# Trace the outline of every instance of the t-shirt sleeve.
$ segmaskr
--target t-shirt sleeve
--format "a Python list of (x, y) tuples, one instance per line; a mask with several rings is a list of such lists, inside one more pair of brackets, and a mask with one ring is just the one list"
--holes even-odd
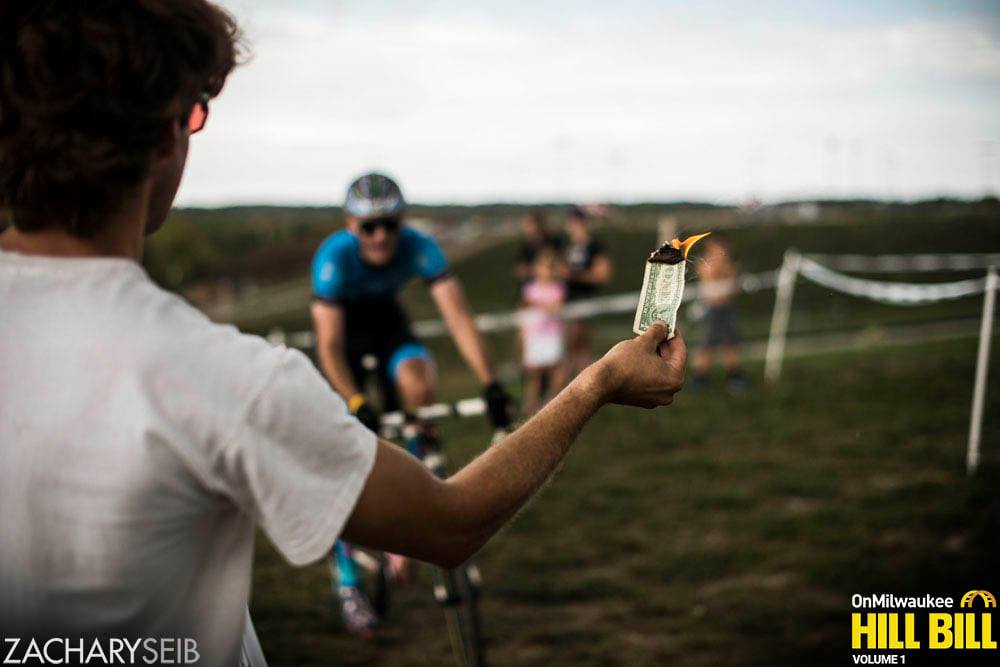
[(335, 246), (324, 244), (316, 253), (313, 259), (311, 273), (312, 287), (314, 295), (319, 299), (327, 301), (336, 302), (343, 297), (344, 286), (345, 282), (343, 268), (338, 261), (338, 254)]
[(282, 359), (251, 403), (247, 412), (231, 436), (223, 443), (217, 474), (223, 488), (239, 505), (252, 514), (279, 551), (294, 565), (308, 564), (328, 553), (351, 513), (374, 463), (377, 437), (348, 412), (343, 400), (333, 392), (305, 356), (295, 351), (286, 351)]
[(413, 257), (416, 270), (419, 276), (429, 283), (434, 282), (450, 275), (450, 269), (446, 257), (434, 239), (429, 235), (422, 233), (415, 233), (413, 245), (414, 246)]

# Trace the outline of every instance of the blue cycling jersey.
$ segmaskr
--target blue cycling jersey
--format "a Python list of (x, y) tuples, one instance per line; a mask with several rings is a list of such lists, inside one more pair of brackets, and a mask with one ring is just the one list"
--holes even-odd
[(362, 261), (358, 237), (345, 229), (331, 235), (320, 246), (312, 261), (312, 283), (315, 296), (326, 301), (356, 301), (396, 295), (414, 276), (419, 276), (429, 282), (439, 279), (448, 273), (449, 269), (446, 258), (432, 237), (415, 229), (404, 227), (400, 230), (397, 249), (390, 262), (381, 266), (372, 266)]

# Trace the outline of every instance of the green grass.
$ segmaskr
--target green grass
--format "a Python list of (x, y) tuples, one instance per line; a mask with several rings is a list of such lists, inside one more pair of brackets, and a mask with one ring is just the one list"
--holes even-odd
[[(757, 385), (748, 394), (731, 396), (718, 383), (702, 393), (683, 392), (673, 406), (653, 412), (607, 407), (589, 425), (556, 478), (477, 558), (486, 580), (483, 609), (492, 665), (566, 665), (673, 664), (694, 665), (848, 664), (850, 594), (870, 592), (929, 592), (957, 596), (971, 588), (996, 588), (995, 555), (1000, 547), (1000, 410), (1000, 360), (992, 364), (984, 438), (984, 464), (976, 478), (967, 479), (963, 463), (976, 341), (972, 339), (864, 353), (833, 353), (790, 361), (780, 387), (760, 387), (758, 366), (750, 366)], [(325, 564), (296, 570), (284, 564), (263, 537), (258, 542), (252, 613), (271, 665), (443, 665), (451, 661), (443, 617), (431, 598), (426, 575), (415, 587), (400, 592), (386, 639), (377, 646), (353, 639), (340, 631)], [(449, 452), (456, 464), (472, 457), (484, 446), (485, 424), (472, 420), (444, 425)]]
[[(704, 393), (683, 393), (673, 407), (653, 412), (607, 408), (591, 422), (557, 477), (477, 558), (486, 579), (483, 612), (494, 665), (599, 665), (675, 663), (685, 665), (848, 664), (849, 596), (869, 592), (960, 594), (971, 588), (996, 589), (994, 558), (1000, 546), (1000, 410), (1000, 356), (992, 363), (982, 470), (974, 480), (964, 476), (964, 458), (975, 344), (972, 338), (945, 343), (789, 358), (780, 387), (761, 387), (759, 364), (749, 365), (756, 387), (748, 394), (730, 397), (718, 382)], [(385, 639), (375, 646), (342, 633), (325, 563), (298, 570), (287, 567), (262, 536), (259, 540), (252, 611), (271, 665), (442, 665), (452, 661), (442, 614), (431, 598), (427, 576), (414, 588), (399, 591)], [(1000, 247), (1000, 227), (960, 206), (952, 215), (945, 206), (940, 215), (918, 219), (902, 210), (821, 225), (751, 225), (729, 233), (746, 272), (775, 269), (786, 246), (809, 252), (984, 252)], [(871, 342), (892, 343), (885, 326), (979, 316), (981, 296), (919, 308), (897, 308), (857, 300), (799, 281), (790, 327), (791, 334), (864, 329)], [(517, 298), (510, 271), (516, 245), (508, 241), (455, 264), (476, 312), (510, 309)], [(617, 269), (607, 294), (638, 288), (643, 258), (654, 243), (651, 227), (626, 224), (601, 230)], [(428, 340), (440, 367), (439, 396), (451, 399), (479, 391), (448, 339)], [(449, 455), (458, 466), (485, 446), (486, 424), (473, 420), (443, 425)], [(766, 335), (774, 291), (763, 291), (740, 299), (741, 326), (748, 339)], [(629, 333), (629, 314), (597, 318), (592, 329), (597, 352)], [(436, 316), (423, 285), (413, 284), (403, 298), (414, 319)], [(252, 330), (308, 328), (306, 307), (277, 320), (241, 323)], [(489, 336), (499, 362), (516, 357), (511, 334)], [(298, 271), (274, 270), (309, 299), (304, 263)], [(944, 281), (972, 274), (889, 275), (892, 280)], [(685, 218), (689, 231), (700, 231), (703, 221)], [(697, 341), (697, 325), (686, 323), (690, 340)], [(300, 240), (284, 239), (303, 256)], [(315, 224), (301, 232), (311, 242)], [(654, 219), (642, 206), (632, 212)]]

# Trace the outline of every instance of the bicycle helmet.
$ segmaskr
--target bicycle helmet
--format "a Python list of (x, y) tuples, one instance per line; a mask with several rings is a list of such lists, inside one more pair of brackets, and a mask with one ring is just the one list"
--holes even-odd
[(398, 185), (390, 178), (382, 174), (373, 172), (360, 176), (349, 186), (346, 197), (344, 207), (345, 214), (352, 217), (363, 219), (394, 217), (402, 215), (406, 209), (406, 202)]

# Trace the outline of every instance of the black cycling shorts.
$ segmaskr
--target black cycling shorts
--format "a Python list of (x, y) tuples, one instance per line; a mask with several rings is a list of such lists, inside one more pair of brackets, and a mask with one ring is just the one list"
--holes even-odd
[(383, 410), (397, 410), (400, 406), (395, 385), (395, 375), (399, 364), (406, 359), (419, 358), (430, 359), (430, 353), (412, 333), (408, 318), (395, 296), (357, 301), (340, 300), (336, 303), (343, 309), (345, 321), (345, 349), (346, 359), (356, 384), (363, 390), (370, 371), (364, 367), (364, 358), (370, 355), (377, 359), (378, 366), (375, 374), (382, 396)]

